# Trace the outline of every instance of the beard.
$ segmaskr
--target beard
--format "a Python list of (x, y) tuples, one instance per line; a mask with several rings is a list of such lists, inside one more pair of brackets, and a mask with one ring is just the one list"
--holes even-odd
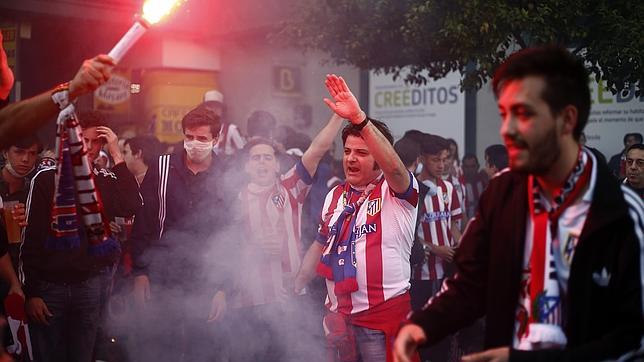
[(528, 152), (528, 160), (522, 165), (516, 165), (511, 161), (511, 168), (516, 171), (524, 172), (536, 175), (541, 175), (546, 173), (560, 156), (561, 152), (561, 147), (557, 141), (557, 135), (556, 128), (552, 127), (542, 138), (536, 141), (531, 145), (520, 139), (513, 140), (513, 143), (524, 147)]

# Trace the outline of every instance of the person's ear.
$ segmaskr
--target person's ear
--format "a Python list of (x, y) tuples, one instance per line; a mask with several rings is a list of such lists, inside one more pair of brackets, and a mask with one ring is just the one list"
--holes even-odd
[(578, 123), (578, 111), (576, 107), (572, 105), (567, 105), (561, 112), (561, 116), (563, 120), (563, 134), (573, 134), (576, 127)]

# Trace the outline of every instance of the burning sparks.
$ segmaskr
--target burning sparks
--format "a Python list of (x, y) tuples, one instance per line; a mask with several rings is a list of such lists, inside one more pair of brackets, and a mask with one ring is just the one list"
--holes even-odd
[(179, 6), (182, 0), (146, 0), (143, 6), (143, 11), (142, 18), (150, 24), (154, 24), (160, 21), (164, 17), (170, 13), (173, 9)]

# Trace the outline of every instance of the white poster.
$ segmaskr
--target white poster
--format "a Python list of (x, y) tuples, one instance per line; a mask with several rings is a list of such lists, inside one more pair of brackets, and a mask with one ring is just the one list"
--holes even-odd
[(370, 72), (369, 101), (369, 117), (384, 121), (390, 128), (396, 140), (400, 138), (406, 131), (413, 129), (439, 135), (446, 138), (453, 138), (458, 144), (461, 158), (464, 152), (465, 94), (460, 91), (460, 74), (456, 72), (436, 81), (429, 80), (427, 84), (421, 86), (404, 84), (404, 75), (393, 82), (392, 75), (377, 74)]
[(623, 147), (623, 136), (627, 133), (634, 133), (632, 132), (644, 133), (644, 94), (637, 98), (634, 93), (627, 90), (615, 95), (605, 88), (605, 81), (600, 84), (594, 81), (590, 82), (592, 105), (588, 123), (585, 129), (588, 146), (596, 148), (604, 154), (608, 159), (612, 156), (622, 151)]

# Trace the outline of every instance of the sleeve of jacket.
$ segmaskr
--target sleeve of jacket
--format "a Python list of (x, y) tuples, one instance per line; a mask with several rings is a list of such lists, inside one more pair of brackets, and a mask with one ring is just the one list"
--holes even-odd
[(159, 186), (159, 169), (157, 164), (154, 163), (149, 166), (148, 171), (139, 189), (143, 200), (143, 206), (136, 212), (132, 231), (131, 240), (133, 268), (134, 275), (143, 275), (147, 274), (147, 264), (143, 257), (144, 253), (151, 243), (159, 239), (161, 230), (159, 218), (159, 196), (158, 192)]
[(481, 198), (476, 216), (470, 220), (463, 235), (461, 245), (457, 251), (455, 259), (458, 271), (453, 277), (446, 280), (440, 292), (420, 311), (415, 312), (410, 315), (409, 320), (422, 327), (427, 337), (427, 344), (432, 345), (462, 328), (469, 325), (484, 314), (485, 308), (489, 243), (489, 233), (485, 216), (486, 205), (490, 202), (489, 192), (484, 192)]
[[(109, 196), (113, 201), (114, 216), (119, 216), (126, 217), (133, 216), (142, 207), (142, 198), (139, 192), (139, 186), (135, 178), (127, 168), (125, 162), (121, 162), (113, 167), (112, 170), (116, 178), (109, 178)], [(103, 176), (107, 178), (109, 176)]]
[(40, 297), (40, 289), (39, 285), (41, 279), (38, 274), (37, 266), (45, 262), (43, 254), (43, 249), (44, 241), (47, 237), (50, 223), (50, 212), (53, 199), (53, 184), (54, 170), (41, 171), (36, 174), (32, 180), (26, 205), (27, 219), (28, 224), (25, 229), (23, 235), (23, 240), (20, 251), (19, 268), (19, 276), (24, 286), (24, 291), (27, 298), (36, 297)]

